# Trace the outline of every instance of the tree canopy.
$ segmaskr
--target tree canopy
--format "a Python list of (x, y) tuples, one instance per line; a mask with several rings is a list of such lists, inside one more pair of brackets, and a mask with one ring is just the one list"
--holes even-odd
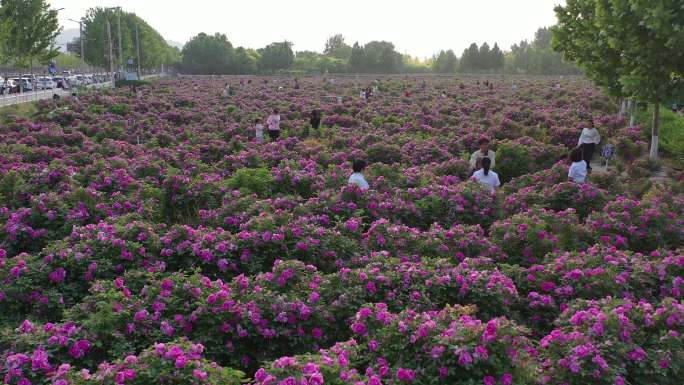
[[(85, 61), (90, 64), (104, 68), (109, 68), (109, 46), (106, 23), (108, 19), (111, 25), (112, 46), (114, 65), (124, 64), (129, 59), (137, 59), (135, 30), (137, 25), (139, 35), (141, 56), (141, 66), (149, 68), (158, 67), (164, 63), (168, 65), (180, 61), (180, 51), (174, 47), (171, 47), (161, 35), (142, 19), (135, 14), (111, 8), (90, 8), (83, 19), (85, 55)], [(122, 57), (119, 57), (119, 49), (118, 22), (120, 17), (121, 31)]]
[(658, 145), (658, 116), (660, 103), (680, 94), (683, 86), (684, 60), (684, 8), (680, 0), (662, 0), (658, 1), (638, 0), (568, 0), (565, 6), (557, 6), (555, 10), (559, 23), (553, 30), (553, 47), (584, 69), (587, 76), (616, 97), (635, 97), (655, 104), (652, 131), (651, 158), (656, 158)]
[(54, 45), (55, 39), (61, 30), (57, 17), (57, 11), (49, 9), (49, 4), (44, 0), (2, 0), (0, 11), (0, 31), (2, 38), (2, 48), (5, 61), (12, 60), (17, 64), (32, 68), (35, 63), (46, 63), (51, 59), (57, 56), (58, 52)]

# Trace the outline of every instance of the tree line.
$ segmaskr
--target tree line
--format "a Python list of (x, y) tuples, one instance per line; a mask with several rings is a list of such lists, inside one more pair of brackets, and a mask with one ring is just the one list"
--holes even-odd
[[(111, 60), (116, 68), (125, 67), (131, 58), (137, 66), (138, 50), (138, 42), (140, 49), (140, 63), (142, 68), (155, 68), (165, 63), (171, 65), (180, 62), (180, 50), (170, 46), (158, 32), (135, 14), (118, 9), (97, 7), (89, 10), (81, 20), (83, 27), (85, 62), (89, 65), (108, 69), (110, 64), (110, 41), (112, 48)], [(0, 0), (0, 62), (22, 68), (32, 69), (38, 65), (45, 65), (53, 61), (59, 64), (73, 66), (80, 57), (80, 52), (75, 55), (60, 53), (54, 41), (62, 30), (58, 21), (58, 10), (51, 9), (46, 0)], [(107, 20), (110, 24), (111, 39), (107, 32)], [(80, 37), (72, 43), (80, 45)]]
[(306, 51), (293, 52), (291, 42), (276, 42), (257, 50), (242, 47), (234, 48), (225, 34), (208, 35), (202, 32), (190, 40), (182, 50), (182, 61), (178, 64), (182, 72), (194, 74), (248, 74), (285, 72), (296, 73), (436, 73), (446, 74), (461, 73), (506, 73), (559, 75), (580, 73), (579, 69), (572, 64), (564, 62), (560, 54), (552, 50), (549, 28), (540, 28), (533, 42), (529, 43), (525, 40), (511, 47), (511, 52), (503, 52), (495, 41), (492, 47), (486, 42), (481, 45), (474, 43), (464, 50), (460, 58), (451, 50), (442, 50), (426, 61), (397, 52), (393, 43), (385, 41), (373, 41), (363, 44), (356, 42), (352, 45), (348, 44), (343, 35), (339, 34), (327, 38), (322, 52)]
[[(137, 65), (137, 47), (139, 42), (140, 52), (140, 63), (142, 68), (157, 68), (165, 64), (170, 66), (180, 61), (180, 52), (177, 48), (170, 46), (162, 36), (146, 22), (135, 14), (115, 8), (108, 8), (96, 7), (88, 10), (82, 19), (83, 25), (85, 60), (89, 64), (99, 67), (108, 69), (110, 65), (110, 42), (107, 30), (107, 21), (110, 25), (112, 55), (111, 59), (116, 69), (119, 65), (126, 66), (129, 58)], [(78, 37), (73, 43), (80, 44)], [(119, 41), (122, 45), (119, 50)]]

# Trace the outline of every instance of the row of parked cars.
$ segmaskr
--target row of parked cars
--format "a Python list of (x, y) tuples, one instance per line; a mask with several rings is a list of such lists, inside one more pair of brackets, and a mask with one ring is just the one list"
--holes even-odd
[(13, 78), (7, 77), (0, 84), (0, 94), (4, 95), (23, 92), (57, 89), (70, 89), (93, 84), (102, 83), (109, 81), (109, 75), (105, 74), (91, 74), (75, 75), (65, 74), (52, 77), (43, 76), (39, 77), (28, 75)]

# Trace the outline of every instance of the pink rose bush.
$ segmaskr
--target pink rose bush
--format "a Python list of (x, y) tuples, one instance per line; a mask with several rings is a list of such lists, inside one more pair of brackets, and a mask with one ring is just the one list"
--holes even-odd
[(361, 308), (354, 318), (352, 326), (355, 338), (314, 354), (291, 357), (283, 357), (258, 370), (255, 374), (255, 384), (319, 384), (328, 383), (341, 384), (424, 383), (435, 380), (453, 384), (488, 383), (522, 384), (531, 381), (535, 367), (534, 358), (538, 353), (527, 337), (525, 329), (504, 318), (495, 318), (485, 322), (468, 315), (467, 309), (449, 308), (438, 312), (418, 313), (409, 310), (398, 314), (389, 312), (384, 304), (379, 303), (371, 306)]
[(684, 329), (684, 306), (678, 301), (668, 298), (658, 302), (620, 300), (609, 298), (598, 301), (579, 301), (565, 311), (557, 321), (558, 327), (540, 341), (540, 355), (542, 359), (542, 383), (584, 384), (588, 381), (598, 384), (643, 383), (677, 384), (682, 376), (681, 357), (682, 333)]
[[(560, 90), (543, 79), (520, 78), (517, 92), (494, 76), (487, 79), (434, 77), (422, 81), (412, 77), (342, 78), (333, 84), (318, 78), (302, 78), (296, 91), (287, 77), (254, 78), (244, 91), (233, 77), (164, 79), (139, 88), (137, 93), (121, 88), (38, 102), (28, 118), (5, 114), (0, 121), (0, 380), (11, 385), (238, 384), (288, 385), (337, 384), (366, 385), (398, 384), (529, 385), (681, 383), (684, 354), (681, 338), (684, 279), (684, 205), (679, 180), (656, 182), (650, 177), (659, 164), (639, 159), (647, 147), (647, 131), (614, 117), (615, 103), (580, 78), (564, 78)], [(568, 183), (566, 154), (574, 145), (590, 114), (605, 141), (616, 145), (617, 156), (606, 174), (597, 169), (584, 184)], [(497, 153), (495, 170), (504, 184), (494, 192), (471, 179), (469, 157), (484, 136)], [(281, 111), (281, 139), (258, 143), (252, 123), (276, 108)], [(365, 159), (368, 190), (348, 185), (352, 160)], [(321, 110), (324, 122), (318, 130), (309, 126), (311, 110)], [(357, 92), (371, 83), (379, 89), (369, 100), (360, 100)], [(223, 96), (225, 81), (240, 91)]]

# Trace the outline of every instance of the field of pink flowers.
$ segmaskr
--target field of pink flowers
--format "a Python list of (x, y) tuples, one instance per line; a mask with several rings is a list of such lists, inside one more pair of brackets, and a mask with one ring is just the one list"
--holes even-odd
[[(501, 78), (428, 78), (425, 88), (417, 78), (340, 78), (333, 84), (321, 78), (302, 79), (297, 90), (290, 79), (255, 79), (247, 90), (239, 90), (239, 79), (168, 79), (135, 90), (123, 89), (40, 103), (33, 118), (5, 117), (0, 128), (0, 380), (11, 385), (161, 384), (356, 385), (425, 384), (488, 385), (681, 384), (684, 375), (684, 197), (674, 185), (652, 185), (646, 165), (637, 159), (648, 148), (642, 130), (615, 117), (615, 104), (581, 78), (552, 79), (519, 77), (517, 91)], [(590, 115), (605, 139), (616, 145), (618, 158), (608, 173), (596, 173), (583, 185), (568, 183), (566, 156)], [(503, 187), (495, 193), (469, 180), (467, 157), (482, 136), (491, 138)], [(256, 143), (252, 126), (255, 118), (265, 119), (273, 107), (281, 109), (283, 134), (278, 142)], [(366, 158), (369, 192), (347, 186), (351, 159)], [(309, 112), (316, 107), (324, 111), (321, 129), (309, 129)], [(358, 92), (372, 84), (379, 88), (369, 101), (361, 99)], [(222, 93), (228, 80), (238, 89), (233, 96)]]

